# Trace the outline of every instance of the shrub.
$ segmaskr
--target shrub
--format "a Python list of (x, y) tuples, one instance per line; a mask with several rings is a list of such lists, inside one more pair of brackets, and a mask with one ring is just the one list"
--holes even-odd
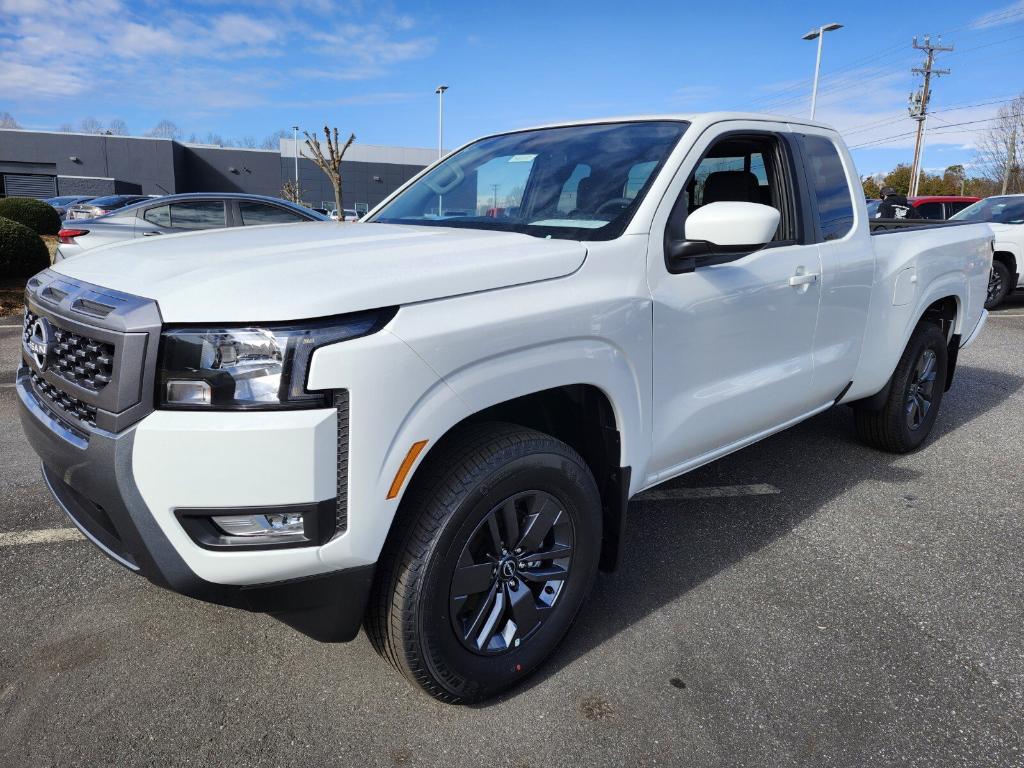
[(33, 198), (17, 197), (0, 198), (0, 216), (17, 222), (26, 226), (39, 235), (56, 235), (61, 227), (61, 218), (49, 204)]
[(15, 221), (0, 216), (0, 279), (28, 277), (48, 267), (50, 262), (48, 249), (40, 237), (27, 227)]

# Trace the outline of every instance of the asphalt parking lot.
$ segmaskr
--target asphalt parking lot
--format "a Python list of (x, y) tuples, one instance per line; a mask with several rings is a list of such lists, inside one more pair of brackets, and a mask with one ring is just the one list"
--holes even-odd
[(896, 458), (858, 445), (847, 409), (840, 408), (659, 488), (657, 495), (632, 503), (628, 553), (620, 573), (603, 576), (569, 639), (536, 677), (500, 700), (472, 708), (441, 705), (414, 691), (374, 654), (364, 636), (340, 647), (316, 644), (269, 618), (198, 603), (161, 591), (115, 565), (81, 539), (35, 544), (26, 532), (69, 527), (47, 492), (18, 425), (12, 382), (19, 331), (0, 328), (0, 601), (0, 766), (105, 765), (597, 766), (644, 765), (729, 766), (1024, 766), (1024, 297), (1018, 294), (992, 316), (979, 342), (961, 356), (958, 378), (945, 399), (934, 439), (916, 454)]

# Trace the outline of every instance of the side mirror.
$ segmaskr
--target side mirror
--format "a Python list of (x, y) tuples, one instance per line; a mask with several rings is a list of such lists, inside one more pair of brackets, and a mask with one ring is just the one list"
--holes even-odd
[(666, 262), (670, 272), (677, 273), (693, 271), (696, 267), (725, 263), (739, 258), (761, 248), (772, 240), (779, 226), (780, 214), (777, 209), (762, 204), (734, 201), (722, 201), (704, 205), (687, 216), (684, 228), (684, 239), (666, 242)]

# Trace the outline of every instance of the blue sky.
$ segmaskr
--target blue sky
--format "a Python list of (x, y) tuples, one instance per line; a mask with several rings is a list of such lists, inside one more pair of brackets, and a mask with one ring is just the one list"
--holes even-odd
[(818, 116), (842, 129), (853, 147), (861, 173), (874, 173), (911, 158), (913, 124), (906, 117), (906, 97), (918, 80), (909, 72), (923, 57), (911, 49), (911, 38), (929, 33), (957, 49), (938, 58), (953, 73), (935, 83), (925, 167), (934, 168), (972, 160), (974, 144), (1002, 101), (1024, 90), (1024, 2), (786, 2), (551, 2), (487, 3), (480, 0), (416, 3), (306, 1), (300, 4), (97, 0), (0, 0), (0, 112), (8, 111), (26, 128), (54, 130), (87, 117), (124, 120), (132, 134), (143, 134), (164, 117), (189, 134), (257, 139), (296, 123), (310, 129), (327, 122), (353, 132), (364, 143), (433, 147), (437, 140), (436, 84), (446, 83), (446, 147), (487, 132), (538, 123), (606, 115), (741, 109), (806, 115), (816, 45), (800, 39), (811, 27), (835, 21), (846, 26), (826, 35)]

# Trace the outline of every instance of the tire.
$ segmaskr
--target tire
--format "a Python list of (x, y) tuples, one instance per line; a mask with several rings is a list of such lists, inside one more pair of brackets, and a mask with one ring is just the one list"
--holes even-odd
[(862, 406), (854, 408), (855, 425), (858, 438), (867, 445), (892, 453), (907, 453), (918, 449), (928, 436), (936, 420), (944, 392), (948, 360), (948, 350), (946, 338), (938, 326), (929, 322), (922, 322), (916, 328), (890, 380), (888, 395), (882, 407), (875, 411)]
[(991, 310), (1000, 305), (1013, 288), (1011, 284), (1012, 277), (1009, 267), (1005, 264), (999, 261), (993, 261), (986, 301), (984, 305), (985, 309)]
[[(521, 681), (551, 654), (573, 623), (596, 576), (600, 551), (602, 511), (597, 485), (585, 462), (572, 448), (547, 434), (507, 424), (473, 424), (447, 437), (424, 461), (405, 497), (378, 565), (378, 572), (364, 624), (373, 647), (412, 683), (439, 700), (451, 703), (469, 703), (488, 698)], [(514, 541), (526, 551), (517, 553)]]

